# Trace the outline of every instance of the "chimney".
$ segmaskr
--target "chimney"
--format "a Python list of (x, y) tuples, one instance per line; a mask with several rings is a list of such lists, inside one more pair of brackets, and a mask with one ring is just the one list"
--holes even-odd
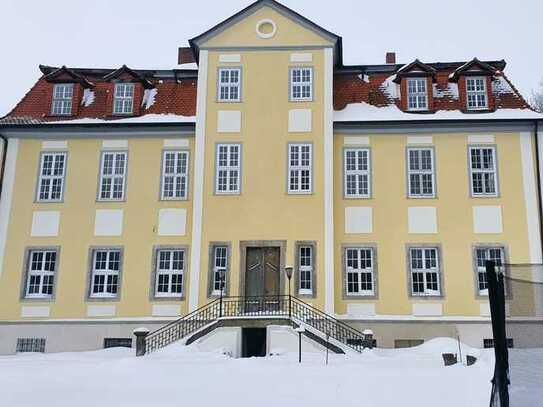
[(178, 50), (178, 64), (183, 64), (194, 63), (195, 61), (192, 51), (193, 50), (189, 47), (180, 47)]
[(394, 52), (387, 52), (386, 55), (386, 64), (396, 64), (396, 53)]

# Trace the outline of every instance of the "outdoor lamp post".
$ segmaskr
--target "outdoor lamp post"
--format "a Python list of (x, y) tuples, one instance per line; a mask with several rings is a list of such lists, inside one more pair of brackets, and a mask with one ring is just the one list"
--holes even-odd
[(305, 331), (305, 328), (301, 326), (295, 329), (298, 334), (299, 334), (299, 363), (301, 363), (301, 345), (302, 341), (301, 336), (302, 338), (302, 333), (306, 332)]
[(218, 271), (219, 275), (219, 279), (220, 297), (220, 304), (219, 317), (223, 317), (223, 294), (225, 283), (225, 277), (226, 273), (224, 269)]
[(291, 266), (287, 266), (286, 268), (285, 266), (285, 271), (288, 281), (288, 306), (289, 318), (291, 318), (291, 280), (293, 272), (293, 267)]

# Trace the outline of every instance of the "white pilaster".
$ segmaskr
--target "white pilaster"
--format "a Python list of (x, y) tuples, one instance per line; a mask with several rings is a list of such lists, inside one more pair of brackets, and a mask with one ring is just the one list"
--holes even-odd
[(189, 312), (198, 308), (199, 291), (201, 254), (201, 248), (203, 197), (205, 144), (207, 97), (208, 61), (208, 50), (201, 50), (199, 56), (199, 62), (197, 92), (197, 101), (195, 143), (194, 182), (193, 205), (192, 239), (191, 248), (191, 261), (189, 287), (188, 297), (189, 301)]
[(0, 200), (0, 277), (3, 271), (4, 258), (9, 226), (14, 185), (19, 141), (18, 139), (9, 139), (7, 149), (4, 177), (4, 183)]
[(528, 235), (530, 259), (530, 263), (535, 264), (541, 263), (542, 259), (541, 246), (541, 240), (539, 230), (540, 221), (538, 207), (538, 196), (536, 186), (534, 156), (532, 153), (532, 134), (529, 132), (522, 132), (520, 135), (520, 143), (523, 177), (524, 197), (526, 208), (527, 227)]
[(333, 62), (333, 48), (326, 48), (324, 51), (324, 155), (324, 261), (325, 283), (325, 309), (326, 313), (333, 315), (335, 311), (334, 266), (334, 221), (333, 217), (334, 213), (333, 202)]

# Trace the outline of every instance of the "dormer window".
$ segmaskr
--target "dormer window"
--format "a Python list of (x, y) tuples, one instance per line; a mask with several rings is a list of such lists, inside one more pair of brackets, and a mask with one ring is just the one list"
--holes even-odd
[(134, 87), (134, 83), (116, 83), (114, 93), (113, 114), (118, 115), (129, 115), (133, 113)]
[(428, 103), (427, 82), (426, 78), (407, 78), (408, 110), (414, 111), (421, 110), (428, 110)]
[(488, 109), (488, 102), (486, 84), (486, 77), (466, 77), (466, 90), (467, 110), (481, 110)]
[(71, 115), (72, 111), (72, 104), (74, 85), (72, 84), (54, 84), (53, 94), (52, 107), (51, 111), (52, 115)]

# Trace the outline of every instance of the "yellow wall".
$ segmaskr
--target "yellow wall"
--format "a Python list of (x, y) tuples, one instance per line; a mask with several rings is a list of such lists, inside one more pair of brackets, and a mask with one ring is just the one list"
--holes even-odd
[[(437, 194), (437, 199), (419, 199), (407, 198), (406, 158), (407, 136), (398, 134), (369, 136), (372, 161), (372, 199), (343, 199), (343, 159), (344, 135), (336, 135), (334, 139), (335, 226), (336, 312), (345, 314), (347, 301), (341, 300), (344, 287), (342, 279), (342, 243), (377, 243), (378, 272), (378, 299), (358, 300), (376, 303), (376, 312), (383, 315), (400, 314), (411, 314), (411, 303), (425, 301), (443, 303), (444, 315), (480, 315), (479, 304), (485, 300), (476, 300), (473, 264), (473, 245), (480, 243), (503, 243), (509, 262), (522, 263), (529, 262), (526, 209), (524, 195), (519, 135), (514, 133), (495, 134), (498, 161), (499, 189), (499, 198), (471, 198), (469, 191), (470, 185), (468, 165), (468, 135), (463, 133), (433, 135), (433, 139)], [(409, 298), (406, 245), (413, 243), (437, 243), (441, 248), (442, 289), (444, 297), (438, 300), (417, 297)], [(497, 205), (502, 206), (503, 234), (473, 234), (472, 206)], [(408, 234), (408, 207), (432, 206), (437, 208), (438, 234)], [(368, 206), (373, 208), (373, 234), (344, 234), (345, 207)]]
[[(8, 238), (3, 273), (0, 277), (0, 296), (2, 303), (0, 310), (0, 319), (19, 319), (22, 305), (51, 305), (51, 318), (81, 318), (86, 316), (87, 295), (86, 288), (89, 269), (88, 262), (90, 246), (124, 246), (124, 258), (119, 302), (104, 302), (104, 304), (117, 304), (117, 316), (131, 317), (151, 314), (151, 303), (149, 297), (152, 266), (151, 262), (153, 245), (186, 245), (190, 248), (191, 239), (192, 179), (189, 184), (189, 201), (159, 201), (159, 195), (163, 139), (145, 139), (133, 138), (128, 143), (128, 166), (125, 202), (96, 202), (102, 140), (73, 139), (68, 141), (67, 173), (63, 203), (34, 203), (41, 146), (41, 140), (20, 140)], [(56, 298), (53, 302), (41, 301), (19, 301), (25, 249), (31, 246), (61, 246), (56, 283)], [(156, 234), (159, 208), (187, 208), (186, 236), (181, 237), (160, 237)], [(94, 237), (95, 209), (124, 209), (123, 232), (122, 237)], [(59, 237), (30, 237), (33, 211), (61, 211)], [(190, 137), (190, 172), (193, 167), (193, 139)], [(92, 305), (100, 305), (100, 301), (93, 301)]]

